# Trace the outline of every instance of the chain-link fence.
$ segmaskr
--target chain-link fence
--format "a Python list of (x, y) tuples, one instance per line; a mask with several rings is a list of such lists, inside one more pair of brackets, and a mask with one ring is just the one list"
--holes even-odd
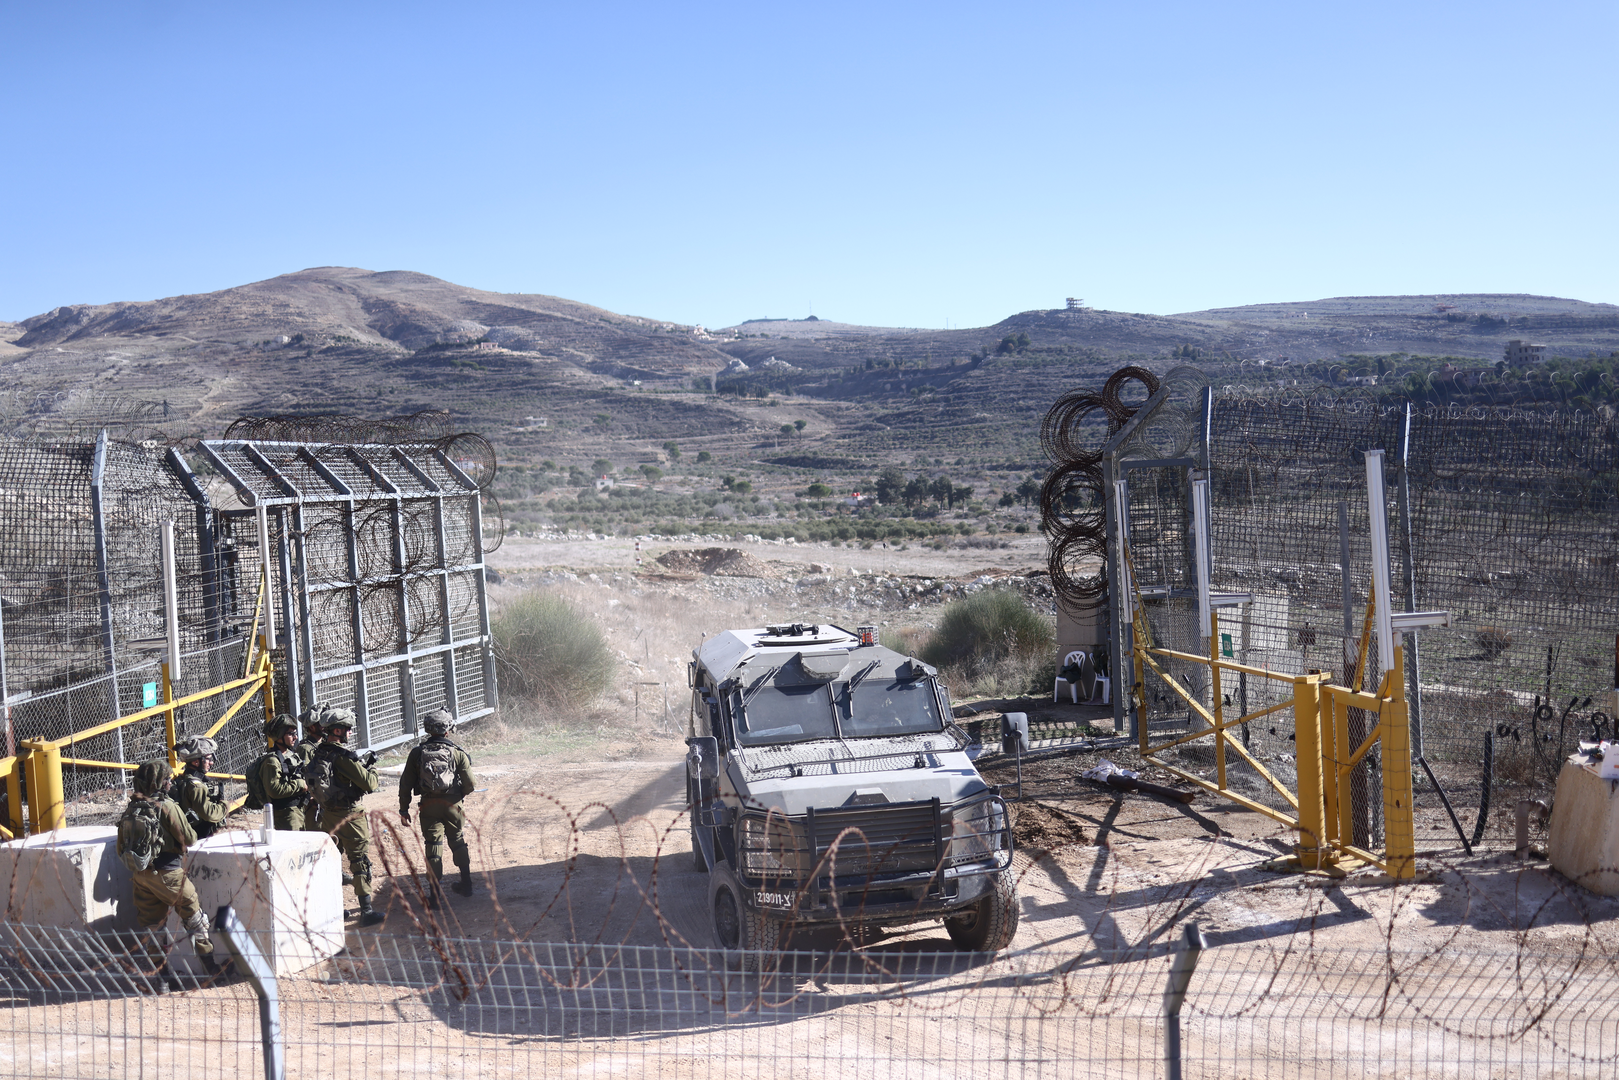
[[(772, 956), (760, 975), (732, 971), (722, 954), (706, 950), (411, 937), (352, 937), (346, 954), (274, 982), (287, 1077), (622, 1075), (682, 1077), (1159, 1077), (1602, 1077), (1619, 1070), (1619, 971), (1611, 958), (1582, 952), (1479, 954), (1243, 947), (1202, 950), (1179, 1010), (1179, 1053), (1166, 1063), (1167, 993), (1172, 964), (1190, 967), (1187, 954), (1158, 950), (1117, 956), (1046, 949), (993, 956), (931, 951), (792, 952)], [(0, 1075), (63, 1078), (136, 1077), (174, 1072), (226, 1077), (264, 1076), (258, 997), (246, 981), (227, 981), (164, 996), (143, 948), (122, 938), (12, 923), (0, 949)]]
[[(5, 706), (6, 756), (27, 740), (56, 741), (161, 701), (166, 631), (161, 529), (173, 521), (180, 667), (172, 682), (175, 699), (243, 677), (254, 635), (274, 631), (278, 706), (296, 712), (318, 700), (356, 709), (359, 746), (382, 747), (412, 738), (416, 709), (447, 707), (463, 721), (489, 713), (497, 701), (483, 575), (482, 490), (494, 476), (494, 460), (486, 442), (474, 435), (447, 436), (434, 443), (352, 445), (205, 441), (193, 455), (110, 439), (104, 433), (88, 444), (0, 436), (0, 696)], [(63, 780), (69, 823), (89, 823), (113, 814), (126, 789), (124, 771), (69, 764)], [(129, 764), (162, 754), (167, 733), (160, 716), (77, 743), (74, 759)], [(255, 700), (218, 733), (220, 771), (240, 773), (261, 749), (262, 706)], [(217, 697), (181, 708), (176, 731), (201, 733), (220, 719), (231, 700)]]
[[(1619, 735), (1607, 693), (1619, 680), (1619, 518), (1619, 425), (1609, 413), (1388, 405), (1360, 392), (1284, 390), (1265, 397), (1237, 388), (1213, 389), (1196, 369), (1176, 368), (1162, 377), (1138, 377), (1155, 396), (1141, 408), (1119, 407), (1118, 394), (1074, 392), (1053, 406), (1044, 439), (1056, 461), (1043, 500), (1053, 544), (1053, 577), (1074, 601), (1106, 603), (1124, 587), (1116, 552), (1125, 537), (1154, 643), (1207, 656), (1210, 646), (1197, 601), (1191, 481), (1209, 477), (1210, 589), (1246, 599), (1220, 609), (1220, 653), (1240, 663), (1287, 673), (1327, 670), (1339, 681), (1376, 689), (1386, 663), (1373, 640), (1362, 642), (1372, 565), (1365, 452), (1383, 450), (1394, 610), (1446, 610), (1452, 626), (1406, 637), (1405, 665), (1412, 723), (1418, 808), (1439, 806), (1429, 769), (1478, 837), (1510, 834), (1510, 791), (1545, 791), (1578, 741)], [(1291, 784), (1293, 726), (1281, 715), (1241, 726), (1244, 748)], [(1220, 687), (1228, 718), (1280, 704), (1292, 693), (1289, 683), (1240, 675)], [(1192, 709), (1150, 673), (1141, 706), (1153, 733), (1197, 728)], [(1380, 761), (1376, 751), (1355, 772), (1358, 844), (1377, 846)], [(1232, 788), (1282, 808), (1274, 790), (1241, 761), (1232, 764)], [(1170, 674), (1210, 705), (1205, 667), (1171, 660)], [(1076, 570), (1085, 554), (1108, 554), (1108, 587)], [(1120, 685), (1133, 681), (1121, 671), (1127, 619), (1114, 618), (1111, 648)], [(1212, 748), (1194, 744), (1171, 755), (1193, 771), (1212, 763)], [(1352, 709), (1349, 736), (1357, 745), (1371, 723)], [(1092, 397), (1110, 424), (1083, 424)]]
[[(1406, 659), (1415, 753), (1426, 759), (1450, 795), (1477, 807), (1485, 786), (1545, 788), (1579, 740), (1615, 735), (1604, 701), (1615, 680), (1615, 645), (1619, 624), (1619, 567), (1613, 554), (1619, 495), (1619, 431), (1612, 419), (1579, 412), (1381, 407), (1356, 396), (1286, 395), (1268, 399), (1215, 396), (1212, 433), (1214, 587), (1253, 591), (1255, 598), (1234, 629), (1249, 653), (1283, 670), (1353, 670), (1371, 574), (1364, 450), (1384, 450), (1395, 610), (1447, 610), (1453, 625), (1408, 638)], [(1251, 734), (1263, 754), (1287, 755), (1287, 730), (1263, 725)], [(1363, 679), (1374, 688), (1383, 666), (1370, 641)], [(1493, 776), (1485, 777), (1486, 738), (1493, 742)], [(1419, 774), (1419, 800), (1437, 795)], [(1490, 829), (1504, 835), (1509, 823), (1499, 816)]]

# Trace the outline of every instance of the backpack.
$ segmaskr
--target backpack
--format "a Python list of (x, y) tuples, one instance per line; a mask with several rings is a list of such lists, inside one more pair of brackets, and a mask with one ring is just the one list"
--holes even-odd
[(119, 856), (130, 871), (139, 872), (149, 869), (161, 850), (164, 832), (157, 802), (143, 797), (135, 797), (130, 802), (117, 823), (117, 846)]
[(264, 755), (255, 761), (245, 774), (245, 780), (247, 793), (244, 805), (247, 810), (260, 810), (264, 808), (267, 802), (259, 773), (264, 759), (273, 755)]
[(451, 741), (443, 739), (429, 739), (421, 748), (419, 772), (417, 785), (420, 793), (425, 797), (447, 797), (454, 793), (458, 785), (458, 771), (456, 765), (456, 754), (459, 748)]
[(332, 757), (318, 749), (311, 759), (302, 766), (301, 772), (306, 782), (311, 799), (318, 805), (324, 808), (328, 795), (332, 790), (336, 782)]
[(310, 761), (302, 766), (301, 771), (313, 800), (324, 809), (332, 806), (343, 807), (359, 803), (367, 792), (335, 773), (335, 762), (341, 755), (359, 762), (359, 756), (345, 748), (327, 743), (321, 746)]

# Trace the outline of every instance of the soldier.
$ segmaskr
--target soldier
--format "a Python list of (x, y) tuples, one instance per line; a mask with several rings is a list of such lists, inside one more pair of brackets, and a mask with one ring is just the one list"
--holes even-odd
[(189, 736), (175, 745), (174, 751), (179, 759), (185, 762), (185, 768), (172, 784), (175, 799), (198, 838), (203, 840), (217, 832), (227, 818), (228, 806), (223, 794), (223, 782), (208, 780), (207, 774), (214, 766), (218, 748), (215, 740), (204, 736)]
[[(299, 717), (304, 733), (295, 748), (304, 767), (308, 767), (323, 739), (323, 724), (329, 714), (336, 711), (329, 705), (317, 704), (305, 710)], [(320, 821), (321, 813), (318, 805), (311, 805), (305, 814), (304, 829), (308, 831), (323, 831)], [(344, 884), (352, 884), (351, 876), (344, 873)]]
[(266, 724), (264, 729), (271, 748), (252, 765), (265, 804), (273, 807), (275, 828), (279, 830), (298, 831), (304, 829), (306, 815), (315, 812), (311, 806), (309, 786), (301, 773), (302, 762), (295, 748), (298, 737), (297, 724), (289, 714), (279, 714)]
[(200, 909), (199, 895), (180, 864), (183, 853), (197, 838), (177, 804), (168, 796), (173, 775), (167, 761), (157, 760), (141, 764), (134, 773), (135, 794), (117, 824), (117, 852), (131, 871), (134, 903), (145, 951), (152, 964), (157, 992), (181, 989), (181, 984), (168, 964), (161, 930), (170, 910), (174, 909), (192, 938), (193, 948), (209, 974), (219, 974), (206, 916)]
[(469, 754), (447, 738), (454, 719), (447, 709), (435, 709), (424, 716), (422, 724), (430, 737), (410, 752), (400, 779), (399, 792), (401, 818), (409, 824), (412, 794), (420, 794), (419, 816), (432, 883), (428, 904), (436, 905), (443, 871), (443, 845), (447, 840), (461, 879), (450, 888), (465, 897), (473, 893), (468, 845), (464, 837), (465, 816), (460, 801), (476, 787)]
[(361, 925), (376, 925), (386, 917), (373, 909), (371, 864), (368, 855), (371, 836), (363, 802), (364, 795), (378, 790), (379, 778), (374, 766), (375, 753), (363, 758), (345, 745), (356, 721), (351, 709), (328, 710), (323, 729), (323, 740), (306, 771), (312, 793), (322, 807), (321, 823), (347, 857), (358, 902)]

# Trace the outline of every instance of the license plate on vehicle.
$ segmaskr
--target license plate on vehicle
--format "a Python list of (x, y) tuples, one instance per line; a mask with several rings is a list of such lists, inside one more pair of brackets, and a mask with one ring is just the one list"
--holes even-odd
[(794, 894), (789, 891), (772, 891), (760, 889), (755, 892), (755, 901), (758, 906), (785, 909), (789, 909), (793, 906)]

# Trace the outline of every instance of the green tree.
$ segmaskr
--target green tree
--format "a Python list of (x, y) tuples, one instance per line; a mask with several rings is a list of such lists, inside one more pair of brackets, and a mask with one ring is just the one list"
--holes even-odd
[(943, 477), (939, 477), (932, 482), (929, 489), (929, 493), (933, 500), (949, 507), (951, 503), (954, 489), (950, 479)]
[(886, 505), (893, 505), (898, 502), (902, 495), (905, 485), (905, 476), (897, 467), (890, 466), (881, 472), (875, 484), (875, 492), (879, 503)]
[(592, 472), (597, 476), (601, 476), (613, 472), (615, 467), (610, 460), (603, 458), (597, 458), (592, 463)]
[(797, 431), (801, 432), (807, 427), (807, 421), (802, 419), (798, 419), (793, 422), (793, 425)]
[(1016, 490), (1016, 497), (1026, 505), (1030, 504), (1040, 494), (1041, 482), (1035, 478), (1031, 477), (1021, 482)]
[(699, 464), (704, 464), (712, 461), (712, 454), (708, 451), (704, 450), (699, 452), (696, 459)]
[(645, 476), (646, 480), (649, 484), (655, 484), (662, 476), (662, 470), (656, 466), (651, 464), (642, 464), (639, 471)]
[(833, 495), (833, 488), (826, 484), (821, 482), (815, 482), (810, 485), (806, 493), (808, 497), (815, 498), (824, 498)]
[(662, 444), (662, 448), (668, 456), (670, 462), (679, 462), (681, 453), (677, 444), (673, 441), (667, 441)]
[(604, 413), (597, 413), (593, 419), (593, 423), (599, 427), (605, 428), (611, 424), (612, 418), (610, 414)]

